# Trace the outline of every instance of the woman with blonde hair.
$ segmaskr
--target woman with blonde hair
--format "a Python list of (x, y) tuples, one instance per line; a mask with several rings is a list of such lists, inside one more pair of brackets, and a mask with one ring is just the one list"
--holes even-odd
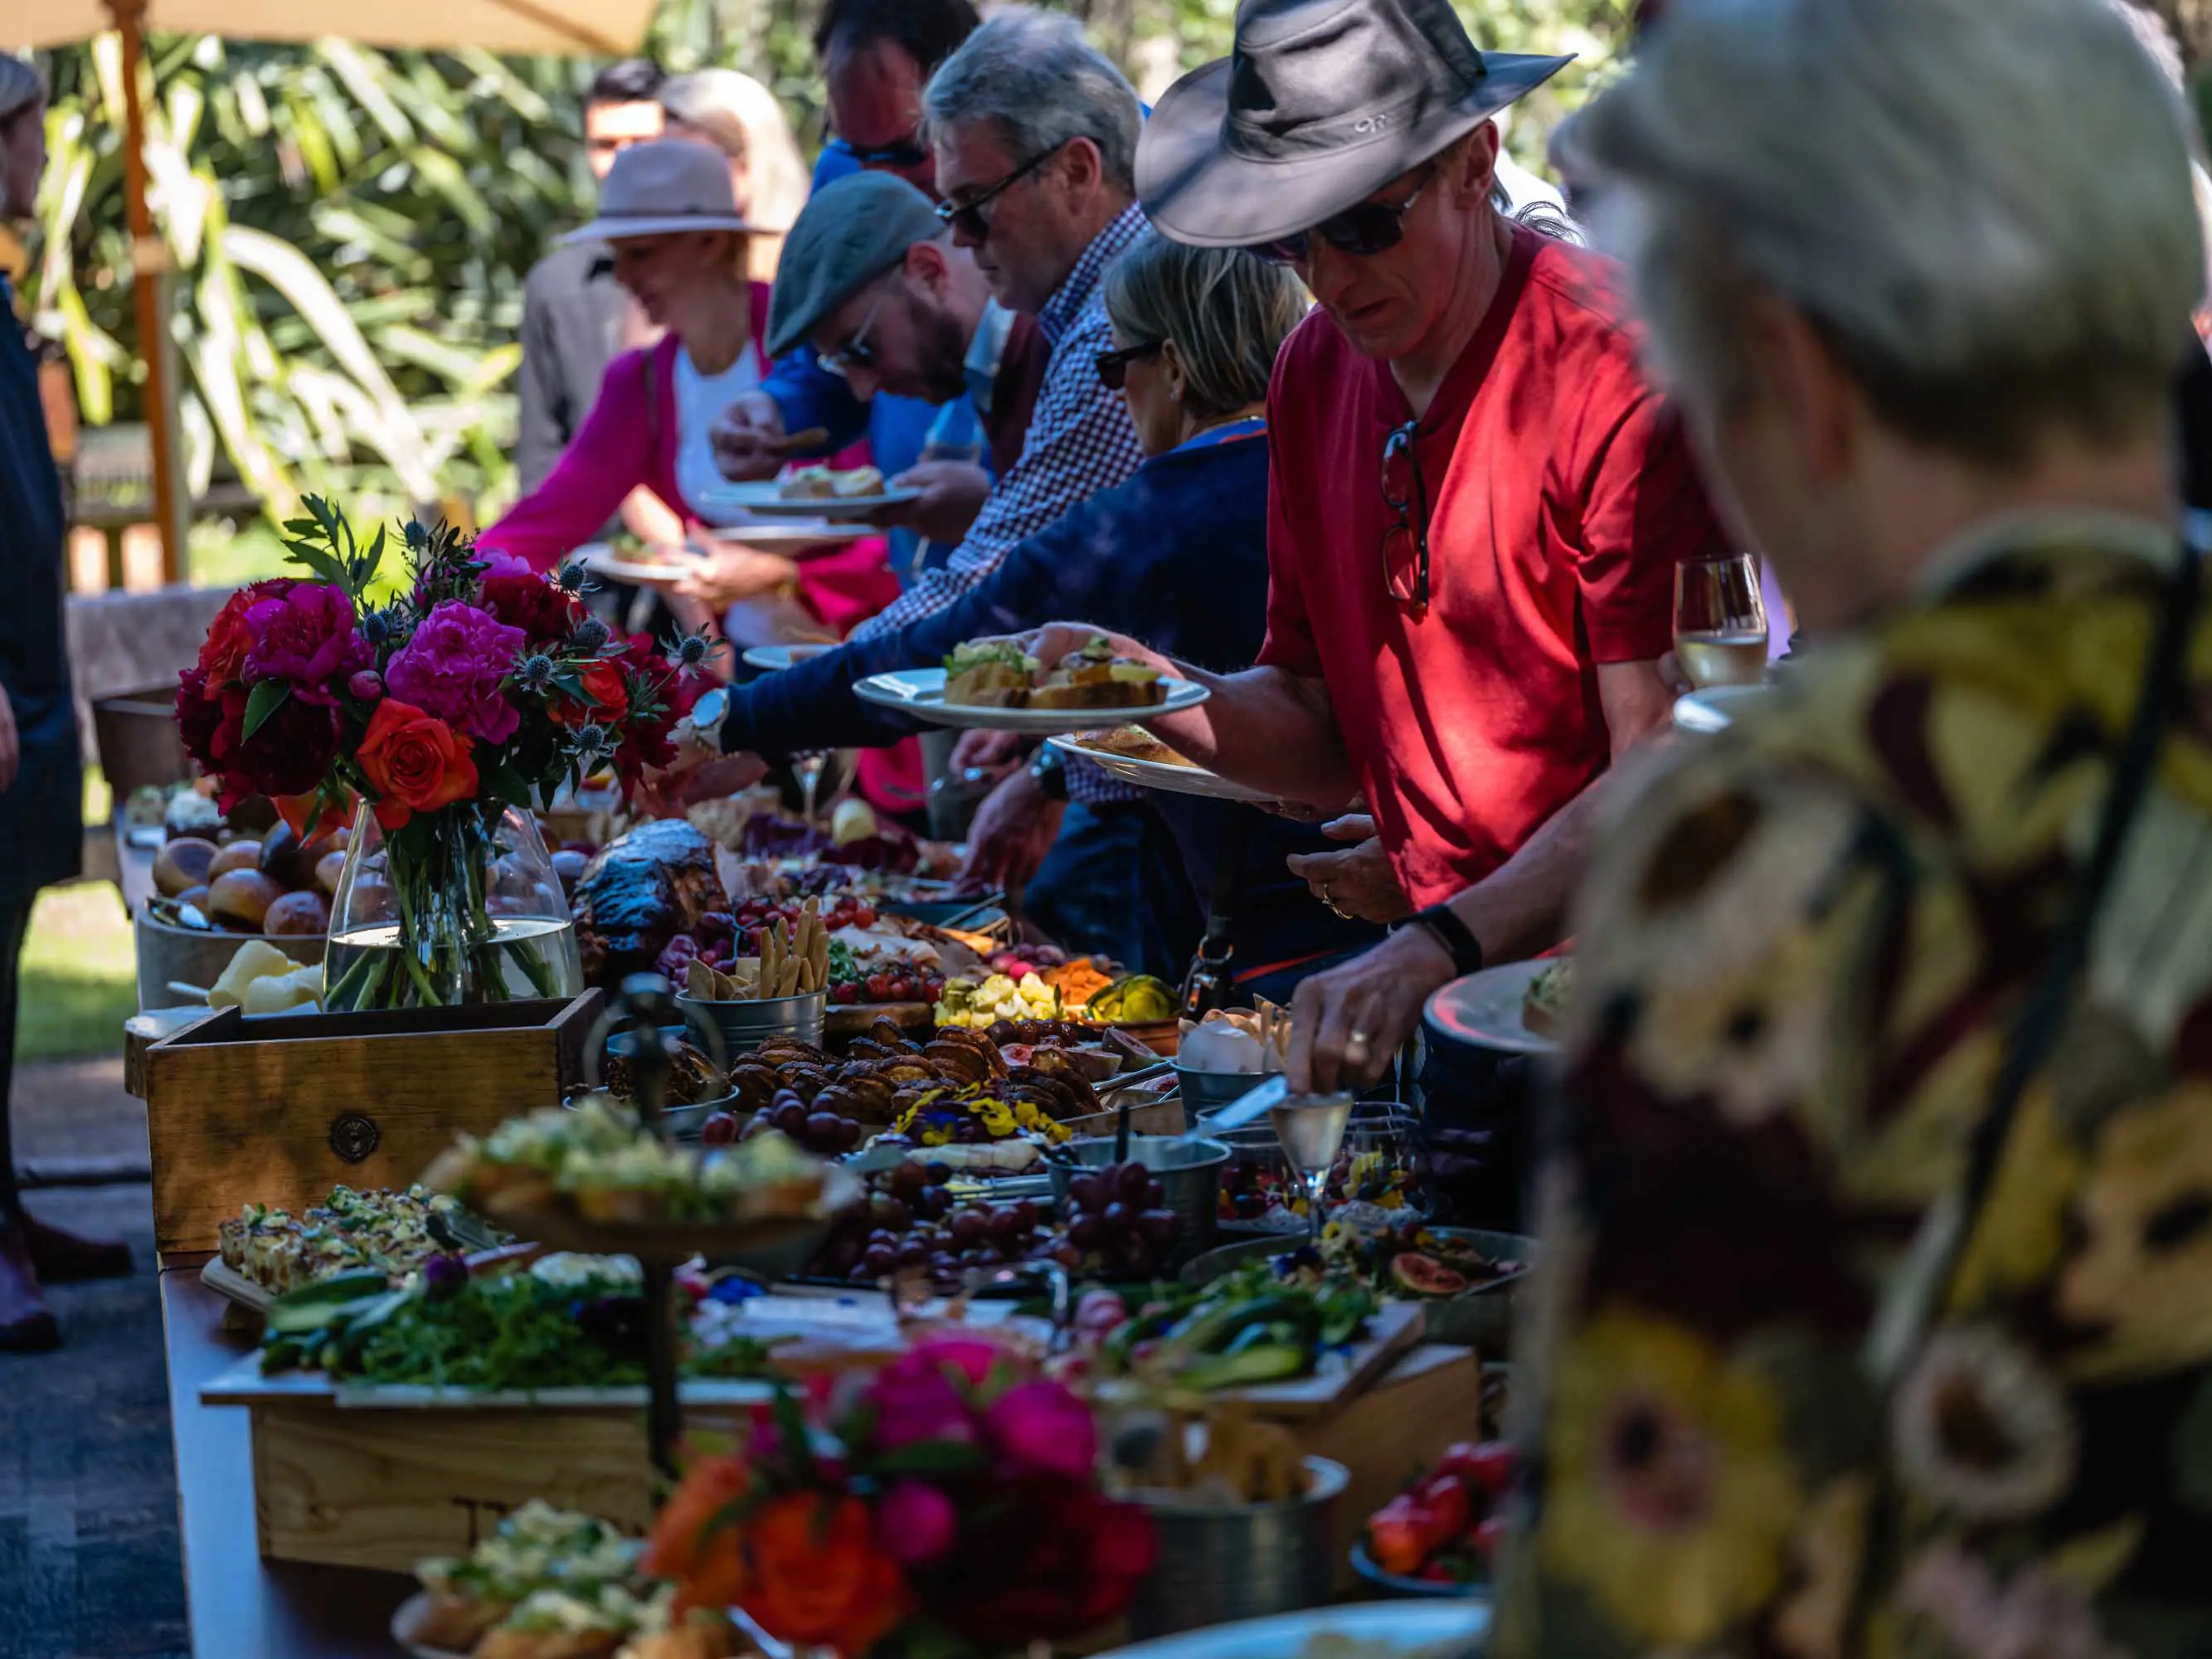
[(670, 137), (692, 138), (716, 145), (731, 159), (733, 190), (740, 210), (757, 230), (749, 245), (748, 274), (756, 283), (773, 282), (786, 234), (808, 198), (809, 173), (781, 106), (771, 91), (757, 79), (732, 69), (708, 69), (672, 78), (661, 89), (660, 100), (668, 118)]

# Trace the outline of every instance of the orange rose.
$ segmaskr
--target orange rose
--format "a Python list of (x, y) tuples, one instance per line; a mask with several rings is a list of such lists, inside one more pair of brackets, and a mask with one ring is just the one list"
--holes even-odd
[(719, 1608), (739, 1601), (749, 1587), (739, 1526), (729, 1521), (714, 1527), (717, 1517), (744, 1498), (751, 1485), (745, 1464), (733, 1457), (710, 1457), (694, 1464), (660, 1510), (641, 1565), (652, 1576), (679, 1583), (678, 1610), (693, 1607)]
[(627, 708), (627, 689), (620, 661), (600, 659), (582, 672), (580, 678), (584, 697), (577, 701), (562, 700), (555, 703), (550, 712), (557, 722), (574, 726), (617, 716)]
[(380, 797), (374, 808), (379, 822), (388, 831), (406, 825), (415, 812), (434, 811), (471, 796), (478, 790), (478, 778), (469, 740), (454, 733), (446, 723), (409, 704), (388, 698), (377, 705), (356, 757), (364, 774)]
[(787, 1643), (826, 1644), (848, 1659), (856, 1659), (900, 1624), (908, 1608), (906, 1585), (898, 1563), (878, 1547), (867, 1505), (856, 1498), (830, 1499), (813, 1493), (793, 1493), (769, 1504), (747, 1527), (755, 1585), (740, 1604), (771, 1634)]

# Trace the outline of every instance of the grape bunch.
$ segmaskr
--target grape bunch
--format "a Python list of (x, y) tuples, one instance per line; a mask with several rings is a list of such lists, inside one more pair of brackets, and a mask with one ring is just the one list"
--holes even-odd
[(812, 1267), (817, 1276), (845, 1279), (866, 1285), (902, 1269), (924, 1269), (934, 1285), (949, 1291), (957, 1287), (963, 1271), (1036, 1259), (1049, 1243), (1037, 1205), (1024, 1200), (1002, 1205), (959, 1204), (948, 1188), (952, 1170), (942, 1162), (921, 1163), (909, 1159), (871, 1178), (869, 1203), (841, 1222)]
[(830, 1000), (838, 1006), (912, 1002), (934, 1003), (942, 998), (946, 977), (934, 967), (908, 962), (886, 969), (832, 982)]
[(781, 1090), (768, 1106), (743, 1124), (738, 1115), (726, 1111), (712, 1114), (702, 1125), (701, 1138), (703, 1145), (716, 1146), (749, 1139), (773, 1129), (780, 1132), (807, 1151), (821, 1157), (835, 1157), (857, 1149), (866, 1133), (860, 1123), (830, 1110), (812, 1110), (800, 1096), (791, 1090)]
[(1175, 1212), (1164, 1206), (1164, 1190), (1145, 1164), (1133, 1161), (1075, 1176), (1070, 1186), (1066, 1237), (1092, 1276), (1146, 1279), (1164, 1269), (1176, 1232), (1178, 1218)]

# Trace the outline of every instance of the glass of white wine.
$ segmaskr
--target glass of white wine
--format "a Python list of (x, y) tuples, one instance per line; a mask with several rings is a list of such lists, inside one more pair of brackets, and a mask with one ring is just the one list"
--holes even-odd
[(1270, 1109), (1271, 1121), (1287, 1158), (1306, 1183), (1310, 1236), (1317, 1245), (1323, 1230), (1327, 1185), (1352, 1113), (1353, 1097), (1348, 1093), (1290, 1097)]
[(1724, 685), (1759, 685), (1764, 678), (1768, 656), (1769, 628), (1755, 560), (1749, 553), (1685, 561), (1675, 568), (1674, 643), (1684, 675), (1699, 690)]

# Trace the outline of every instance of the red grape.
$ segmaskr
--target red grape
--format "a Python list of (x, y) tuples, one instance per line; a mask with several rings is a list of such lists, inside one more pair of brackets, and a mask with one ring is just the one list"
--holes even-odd
[(1074, 1177), (1070, 1183), (1069, 1192), (1071, 1201), (1082, 1209), (1095, 1211), (1103, 1208), (1109, 1196), (1099, 1176), (1086, 1173)]
[(704, 1145), (717, 1146), (728, 1144), (737, 1138), (739, 1128), (738, 1121), (733, 1113), (718, 1112), (708, 1116), (702, 1125), (701, 1139)]
[(1137, 1230), (1140, 1236), (1154, 1246), (1164, 1246), (1172, 1241), (1177, 1227), (1177, 1216), (1174, 1211), (1163, 1208), (1145, 1210), (1136, 1217)]
[(848, 981), (836, 985), (831, 988), (830, 996), (833, 1002), (840, 1006), (850, 1006), (859, 1003), (861, 987), (857, 982)]
[(1133, 1162), (1120, 1166), (1113, 1173), (1115, 1192), (1120, 1198), (1132, 1204), (1141, 1206), (1149, 1196), (1152, 1182), (1149, 1172), (1142, 1164)]
[(924, 1166), (927, 1178), (933, 1186), (942, 1187), (950, 1182), (953, 1172), (950, 1164), (940, 1160), (932, 1160)]
[(951, 1215), (948, 1225), (948, 1231), (955, 1242), (964, 1247), (978, 1245), (988, 1232), (988, 1224), (983, 1213), (978, 1210), (964, 1208)]
[(864, 1255), (861, 1263), (871, 1276), (879, 1276), (890, 1273), (898, 1263), (898, 1252), (895, 1247), (881, 1245), (872, 1245)]
[(773, 1109), (771, 1121), (775, 1127), (796, 1139), (805, 1133), (810, 1115), (805, 1104), (795, 1098)]

